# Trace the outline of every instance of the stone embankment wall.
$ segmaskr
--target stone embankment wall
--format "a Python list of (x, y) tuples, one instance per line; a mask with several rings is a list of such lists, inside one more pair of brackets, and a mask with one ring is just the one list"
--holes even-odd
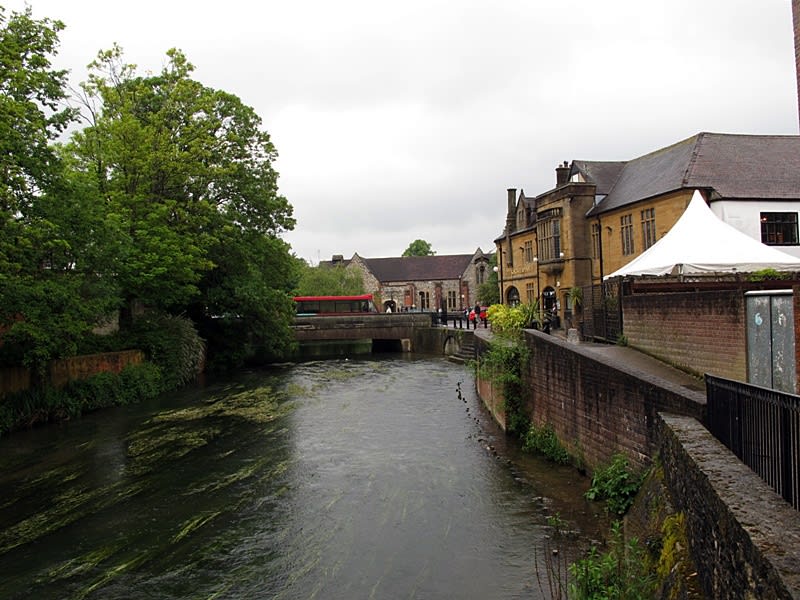
[[(658, 455), (673, 506), (685, 515), (691, 552), (704, 593), (709, 598), (800, 598), (800, 515), (706, 431), (702, 424), (705, 413), (705, 394), (678, 386), (628, 365), (618, 363), (581, 346), (536, 332), (526, 332), (526, 342), (531, 351), (530, 363), (523, 369), (525, 410), (534, 425), (550, 424), (562, 442), (591, 469), (606, 463), (616, 452), (626, 454), (634, 463), (644, 468)], [(478, 356), (486, 348), (486, 339), (476, 338)], [(487, 382), (479, 382), (478, 391), (482, 394)]]
[(665, 479), (674, 507), (685, 515), (689, 542), (702, 588), (707, 597), (717, 599), (800, 598), (800, 514), (779, 496), (754, 472), (741, 462), (706, 430), (697, 420), (689, 417), (661, 414), (656, 430), (657, 452), (664, 467)]

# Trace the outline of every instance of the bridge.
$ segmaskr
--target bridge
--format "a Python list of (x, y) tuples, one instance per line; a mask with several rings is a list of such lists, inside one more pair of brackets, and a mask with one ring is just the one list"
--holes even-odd
[(453, 327), (434, 326), (434, 316), (430, 313), (359, 313), (348, 315), (320, 316), (297, 316), (292, 327), (300, 347), (321, 346), (336, 347), (339, 343), (342, 347), (346, 345), (363, 344), (364, 352), (379, 351), (428, 352), (450, 354), (458, 351), (465, 332), (460, 331), (457, 324)]

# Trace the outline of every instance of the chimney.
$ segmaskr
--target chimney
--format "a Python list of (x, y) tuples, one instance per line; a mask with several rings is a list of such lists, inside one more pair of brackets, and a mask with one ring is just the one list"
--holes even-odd
[(794, 35), (795, 56), (796, 66), (796, 72), (798, 96), (798, 114), (800, 117), (800, 0), (792, 0), (793, 27)]
[(507, 188), (507, 208), (506, 231), (507, 233), (511, 233), (515, 229), (516, 217), (516, 188)]
[(563, 164), (559, 165), (556, 169), (556, 188), (566, 184), (568, 182), (570, 169), (568, 162), (564, 160)]

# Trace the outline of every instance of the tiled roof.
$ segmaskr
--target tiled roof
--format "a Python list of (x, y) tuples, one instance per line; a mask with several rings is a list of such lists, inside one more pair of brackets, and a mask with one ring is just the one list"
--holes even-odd
[(461, 277), (469, 265), (474, 255), (470, 254), (455, 255), (377, 258), (362, 258), (374, 276), (381, 282), (457, 279)]
[(626, 163), (625, 161), (585, 161), (577, 160), (572, 163), (573, 169), (573, 173), (577, 170), (587, 182), (593, 182), (596, 186), (596, 195), (607, 195), (613, 186)]
[(800, 136), (727, 135), (708, 133), (700, 133), (694, 158), (685, 187), (713, 187), (723, 198), (740, 199), (800, 199)]
[[(690, 138), (625, 163), (608, 194), (588, 215), (594, 215), (621, 207), (642, 200), (680, 189), (712, 188), (724, 198), (737, 199), (800, 199), (800, 136), (782, 136), (700, 133)], [(594, 165), (601, 164), (582, 161), (578, 164)]]

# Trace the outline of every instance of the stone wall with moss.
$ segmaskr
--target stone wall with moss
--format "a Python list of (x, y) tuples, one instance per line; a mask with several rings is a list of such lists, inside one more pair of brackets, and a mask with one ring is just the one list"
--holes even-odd
[(665, 465), (665, 483), (676, 510), (685, 515), (685, 526), (692, 555), (697, 563), (699, 583), (707, 597), (717, 599), (800, 598), (800, 514), (779, 496), (754, 472), (741, 462), (696, 420), (688, 417), (661, 414), (657, 423), (660, 461)]

